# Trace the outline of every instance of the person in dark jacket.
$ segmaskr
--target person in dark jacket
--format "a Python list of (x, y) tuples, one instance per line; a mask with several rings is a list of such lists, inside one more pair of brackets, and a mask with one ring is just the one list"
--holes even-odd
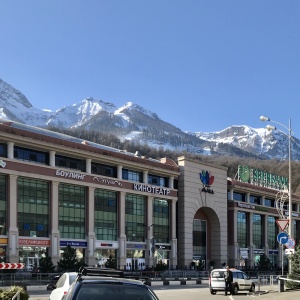
[(232, 293), (232, 289), (233, 275), (229, 267), (230, 266), (227, 266), (223, 276), (224, 276), (225, 284), (225, 296), (227, 296), (227, 292), (228, 290), (231, 295)]

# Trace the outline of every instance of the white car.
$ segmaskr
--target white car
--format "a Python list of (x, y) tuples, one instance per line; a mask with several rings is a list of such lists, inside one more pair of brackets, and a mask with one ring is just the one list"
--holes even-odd
[[(232, 290), (233, 294), (235, 295), (240, 291), (244, 291), (255, 292), (255, 284), (253, 280), (245, 273), (239, 270), (235, 269), (229, 269), (231, 270), (233, 275)], [(214, 295), (218, 291), (226, 292), (225, 291), (225, 281), (223, 276), (226, 269), (215, 269), (211, 271), (209, 281), (209, 285), (210, 293)]]
[(50, 295), (49, 300), (61, 300), (64, 295), (66, 295), (71, 284), (75, 281), (77, 274), (77, 272), (66, 272), (60, 277), (55, 286), (56, 286), (54, 290), (52, 291)]

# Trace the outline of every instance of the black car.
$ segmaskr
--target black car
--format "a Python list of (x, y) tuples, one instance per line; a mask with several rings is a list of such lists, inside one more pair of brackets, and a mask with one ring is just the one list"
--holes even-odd
[(143, 280), (138, 280), (125, 277), (124, 272), (110, 269), (88, 268), (82, 268), (78, 274), (76, 279), (69, 289), (68, 293), (63, 298), (63, 300), (114, 300), (159, 300), (157, 296), (149, 286), (145, 284)]

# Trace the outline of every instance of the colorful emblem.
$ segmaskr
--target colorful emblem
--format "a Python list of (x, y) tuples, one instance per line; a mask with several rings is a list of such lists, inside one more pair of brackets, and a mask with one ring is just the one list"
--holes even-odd
[(213, 184), (214, 180), (214, 176), (211, 176), (209, 172), (204, 170), (202, 170), (202, 173), (199, 173), (201, 182), (202, 182), (204, 186), (211, 186)]

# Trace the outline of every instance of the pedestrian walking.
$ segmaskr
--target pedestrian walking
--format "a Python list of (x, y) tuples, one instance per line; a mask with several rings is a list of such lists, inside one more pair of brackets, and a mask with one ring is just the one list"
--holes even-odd
[(229, 267), (230, 266), (227, 266), (223, 276), (224, 276), (225, 284), (225, 296), (227, 296), (227, 295), (228, 290), (231, 295), (232, 293), (232, 289), (233, 275)]

